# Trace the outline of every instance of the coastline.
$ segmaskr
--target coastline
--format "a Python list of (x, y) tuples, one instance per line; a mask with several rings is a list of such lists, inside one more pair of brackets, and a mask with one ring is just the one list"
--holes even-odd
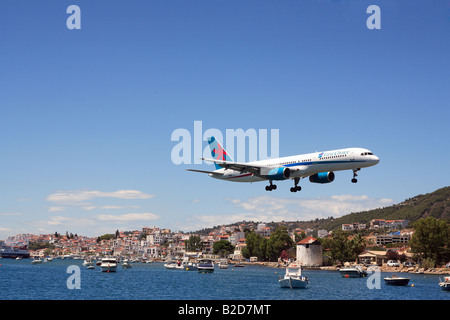
[[(379, 267), (381, 272), (402, 273), (424, 274), (429, 275), (450, 275), (450, 269), (446, 268), (435, 268), (427, 269), (416, 267), (408, 267), (410, 268), (402, 267), (389, 267), (384, 265)], [(288, 265), (277, 262), (241, 262), (242, 264), (247, 265), (257, 265), (266, 267), (279, 268), (284, 268)], [(304, 270), (316, 270), (335, 271), (339, 271), (339, 266), (332, 266), (304, 267)], [(362, 267), (367, 270), (366, 266)]]

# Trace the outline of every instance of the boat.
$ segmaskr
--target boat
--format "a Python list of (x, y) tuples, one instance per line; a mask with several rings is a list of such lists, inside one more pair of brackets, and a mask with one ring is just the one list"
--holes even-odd
[(168, 261), (164, 263), (164, 267), (168, 269), (175, 269), (177, 265), (177, 263), (173, 261)]
[(125, 259), (122, 264), (122, 267), (126, 269), (127, 268), (132, 268), (132, 266), (130, 262), (126, 259)]
[(393, 274), (391, 277), (386, 277), (384, 278), (385, 282), (387, 285), (402, 286), (407, 286), (410, 280), (410, 278), (400, 277), (396, 275)]
[(33, 264), (41, 264), (42, 262), (43, 261), (39, 258), (35, 258), (30, 262)]
[(228, 260), (221, 260), (218, 264), (220, 269), (228, 269), (229, 265), (227, 261)]
[(361, 267), (363, 266), (356, 265), (354, 266), (350, 266), (342, 268), (339, 271), (344, 278), (358, 278), (363, 277), (367, 275), (367, 272)]
[(27, 251), (27, 246), (21, 246), (23, 247), (15, 246), (9, 246), (5, 245), (4, 241), (0, 241), (0, 258), (8, 258), (15, 259), (19, 257), (20, 258), (30, 258), (30, 254), (28, 250)]
[(439, 277), (439, 286), (440, 286), (442, 290), (449, 291), (450, 291), (450, 277), (444, 277), (444, 278), (442, 281)]
[(89, 267), (87, 266), (93, 266), (93, 261), (89, 259), (85, 259), (83, 263), (83, 266)]
[(100, 267), (102, 272), (116, 272), (117, 266), (117, 259), (115, 258), (103, 258), (101, 261)]
[(209, 272), (213, 272), (214, 270), (214, 265), (213, 260), (209, 259), (200, 259), (198, 263), (198, 267), (197, 267), (199, 272), (204, 272), (202, 273)]
[(301, 265), (295, 264), (290, 264), (290, 265), (286, 267), (286, 272), (283, 278), (280, 277), (279, 281), (281, 288), (306, 288), (307, 284), (309, 283), (307, 277), (302, 275), (302, 269)]
[(198, 265), (196, 263), (190, 262), (184, 262), (183, 265), (183, 269), (187, 271), (198, 271)]

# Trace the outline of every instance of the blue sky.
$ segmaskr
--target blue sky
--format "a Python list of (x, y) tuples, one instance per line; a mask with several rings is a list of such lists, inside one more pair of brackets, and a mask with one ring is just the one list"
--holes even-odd
[[(0, 239), (19, 233), (71, 232), (91, 236), (155, 225), (176, 230), (190, 230), (243, 220), (273, 221), (302, 220), (343, 215), (355, 211), (387, 205), (446, 186), (450, 180), (448, 129), (450, 90), (450, 9), (447, 1), (312, 1), (200, 1), (66, 1), (60, 0), (22, 1), (4, 0), (0, 6)], [(250, 184), (227, 183), (190, 172), (185, 168), (212, 169), (207, 165), (175, 165), (171, 159), (171, 150), (177, 143), (170, 140), (172, 132), (181, 127), (193, 133), (194, 121), (202, 121), (203, 129), (215, 128), (225, 133), (226, 129), (279, 129), (279, 152), (282, 156), (349, 147), (366, 147), (381, 158), (380, 165), (360, 171), (358, 184), (351, 184), (351, 171), (337, 172), (334, 183), (318, 185), (303, 181), (301, 193), (290, 193), (291, 181), (279, 182), (277, 191), (265, 192), (265, 182)], [(81, 30), (68, 30), (66, 8), (73, 3), (81, 8)], [(369, 30), (366, 25), (368, 5), (377, 4), (381, 11), (381, 30)]]

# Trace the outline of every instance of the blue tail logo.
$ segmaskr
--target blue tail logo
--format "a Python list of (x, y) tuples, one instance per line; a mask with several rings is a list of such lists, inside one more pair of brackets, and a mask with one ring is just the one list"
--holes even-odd
[[(211, 151), (212, 157), (215, 159), (225, 161), (233, 161), (226, 151), (221, 145), (215, 138), (216, 137), (210, 137), (209, 136), (208, 141)], [(220, 169), (221, 168), (216, 162), (215, 165), (216, 169)]]

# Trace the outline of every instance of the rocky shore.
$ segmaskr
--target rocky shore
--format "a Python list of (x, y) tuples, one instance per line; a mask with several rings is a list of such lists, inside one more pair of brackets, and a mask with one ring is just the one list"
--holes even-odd
[[(381, 272), (400, 273), (414, 273), (418, 274), (441, 275), (450, 275), (450, 269), (446, 268), (435, 268), (427, 269), (416, 267), (409, 267), (409, 268), (401, 266), (402, 267), (389, 267), (384, 265), (379, 267)], [(285, 268), (286, 264), (281, 263), (277, 262), (243, 262), (243, 264), (248, 265), (258, 265), (267, 267), (280, 268)], [(323, 266), (321, 267), (304, 267), (305, 270), (322, 270), (335, 271), (339, 270), (339, 266)], [(363, 268), (367, 271), (367, 266)]]

